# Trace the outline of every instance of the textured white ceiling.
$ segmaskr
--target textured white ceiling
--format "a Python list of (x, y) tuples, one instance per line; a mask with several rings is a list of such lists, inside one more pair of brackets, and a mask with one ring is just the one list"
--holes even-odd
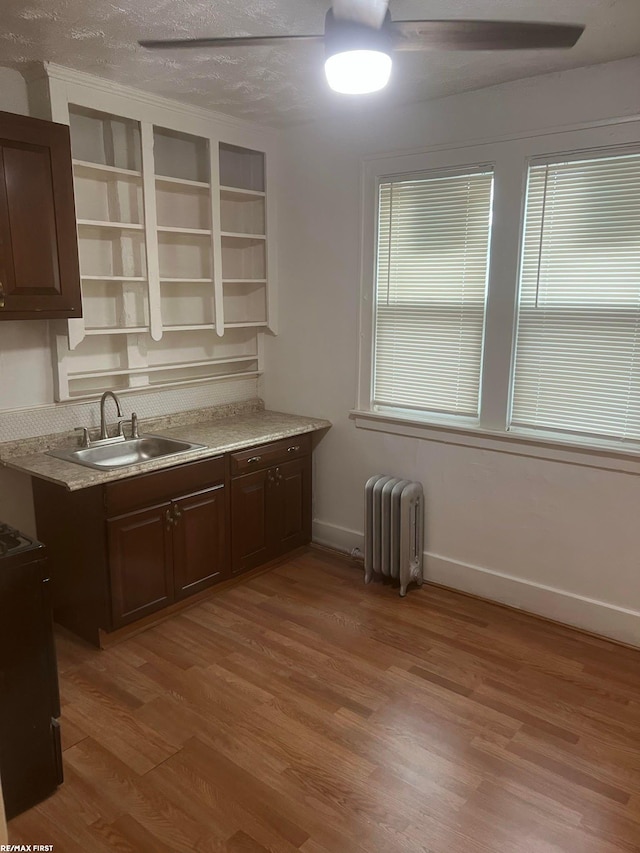
[[(158, 94), (267, 124), (280, 125), (316, 119), (353, 108), (355, 102), (329, 92), (323, 78), (323, 47), (298, 45), (237, 49), (148, 52), (136, 45), (137, 39), (210, 35), (222, 36), (294, 33), (322, 33), (327, 0), (100, 0), (0, 0), (0, 64), (25, 70), (31, 62), (47, 60)], [(640, 54), (640, 0), (391, 0), (393, 19), (450, 18), (497, 18), (585, 23), (588, 29), (576, 47), (568, 51), (532, 51), (512, 53), (406, 53), (397, 55), (391, 84), (385, 92), (366, 97), (382, 108), (391, 101), (416, 102), (537, 74)]]

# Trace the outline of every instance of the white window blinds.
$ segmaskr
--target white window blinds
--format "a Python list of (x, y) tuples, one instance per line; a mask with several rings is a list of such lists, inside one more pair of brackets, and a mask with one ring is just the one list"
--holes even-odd
[(527, 429), (544, 429), (605, 438), (640, 439), (640, 154), (530, 166), (529, 174), (521, 272), (518, 325), (512, 401), (512, 425)]
[(380, 184), (379, 205), (374, 343), (373, 404), (382, 407), (420, 410), (475, 418), (478, 414), (491, 216), (493, 172), (483, 169), (461, 173), (393, 180)]

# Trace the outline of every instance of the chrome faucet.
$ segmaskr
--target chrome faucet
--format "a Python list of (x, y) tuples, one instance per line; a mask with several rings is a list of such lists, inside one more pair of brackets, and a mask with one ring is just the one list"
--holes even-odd
[(105, 415), (105, 405), (107, 398), (111, 397), (114, 401), (116, 405), (118, 418), (118, 426), (117, 437), (123, 436), (122, 428), (123, 416), (119, 399), (113, 391), (106, 391), (102, 396), (100, 402), (100, 440), (105, 440), (109, 439)]

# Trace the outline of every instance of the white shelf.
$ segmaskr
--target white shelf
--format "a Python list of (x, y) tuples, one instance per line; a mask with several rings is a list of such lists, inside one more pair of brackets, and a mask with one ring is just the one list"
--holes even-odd
[(258, 198), (265, 198), (267, 193), (260, 191), (250, 190), (227, 186), (220, 186), (220, 190), (221, 196), (225, 194), (237, 200), (242, 200), (243, 197), (249, 200), (254, 200)]
[(211, 324), (196, 324), (174, 325), (163, 325), (163, 331), (166, 332), (206, 330), (211, 330), (215, 329), (215, 324), (209, 323)]
[(108, 282), (106, 281), (121, 282), (145, 282), (148, 280), (144, 277), (120, 276), (107, 275), (103, 276), (95, 275), (81, 275), (81, 279), (84, 281), (101, 281)]
[(239, 278), (237, 279), (222, 279), (222, 283), (225, 285), (230, 284), (267, 284), (267, 278), (256, 279), (248, 278)]
[[(69, 372), (69, 381), (99, 378), (122, 375), (141, 374), (202, 367), (245, 362), (254, 362), (258, 360), (258, 355), (248, 355), (229, 358), (180, 362), (176, 363), (158, 364), (133, 368), (119, 368), (105, 371)], [(249, 371), (254, 374), (259, 371)]]
[[(212, 376), (204, 376), (180, 379), (175, 379), (168, 381), (139, 386), (117, 388), (118, 397), (130, 393), (138, 393), (142, 390), (172, 388), (209, 382), (216, 380), (239, 379), (253, 377), (259, 377), (263, 371), (256, 369)], [(102, 391), (76, 392), (71, 391), (68, 397), (62, 398), (66, 400), (92, 400), (99, 401)], [(90, 373), (89, 377), (76, 376), (70, 377), (70, 381), (85, 378), (90, 378), (94, 375)], [(131, 371), (121, 372), (129, 374)]]
[(198, 229), (169, 226), (157, 226), (157, 231), (163, 233), (167, 233), (202, 236), (210, 236), (212, 233), (210, 229)]
[(255, 241), (256, 240), (266, 240), (266, 235), (262, 234), (251, 234), (239, 232), (225, 232), (221, 232), (221, 237), (224, 238), (239, 239)]
[[(154, 390), (166, 388), (173, 388), (180, 386), (197, 384), (207, 382), (231, 379), (239, 379), (251, 377), (257, 377), (261, 375), (263, 371), (256, 369), (251, 370), (237, 371), (232, 373), (209, 375), (186, 378), (175, 379), (165, 382), (151, 383), (147, 386), (143, 386)], [(140, 389), (131, 388), (126, 390), (135, 391)], [(118, 391), (119, 396), (122, 390)]]
[(166, 176), (156, 175), (155, 179), (157, 183), (171, 184), (198, 189), (203, 189), (210, 190), (210, 183)]
[(140, 223), (110, 222), (111, 221), (92, 220), (78, 219), (77, 223), (79, 227), (116, 229), (121, 230), (143, 230), (144, 226)]
[(266, 327), (268, 324), (266, 320), (264, 321), (249, 321), (237, 322), (225, 323), (224, 326), (225, 329), (239, 328), (255, 328)]
[(259, 377), (263, 371), (256, 369), (242, 370), (229, 373), (208, 375), (174, 379), (160, 382), (150, 382), (148, 386), (144, 386), (154, 390), (165, 388), (174, 388), (178, 386), (191, 385), (206, 382), (226, 380), (235, 380), (252, 377)]
[(141, 178), (141, 172), (135, 170), (125, 169), (108, 165), (75, 159), (72, 161), (74, 169), (90, 171), (98, 174), (102, 173), (103, 178), (107, 179), (109, 177)]
[(129, 375), (130, 373), (139, 372), (130, 368), (119, 368), (115, 369), (83, 372), (76, 372), (70, 371), (68, 374), (69, 381), (106, 378), (113, 376)]
[(93, 328), (85, 328), (85, 335), (89, 336), (106, 335), (133, 334), (145, 333), (149, 331), (149, 327), (147, 325), (142, 327), (107, 327), (101, 328), (97, 327)]
[(252, 355), (248, 356), (241, 356), (229, 358), (205, 360), (177, 363), (160, 364), (153, 365), (143, 369), (137, 370), (135, 372), (162, 372), (162, 371), (204, 367), (236, 363), (250, 362), (254, 362), (258, 360), (258, 355)]
[(203, 284), (212, 284), (214, 279), (206, 278), (175, 278), (160, 278), (160, 284), (166, 283)]

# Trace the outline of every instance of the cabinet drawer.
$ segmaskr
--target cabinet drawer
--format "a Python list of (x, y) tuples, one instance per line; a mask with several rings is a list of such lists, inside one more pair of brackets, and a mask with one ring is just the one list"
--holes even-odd
[(232, 476), (237, 475), (283, 463), (293, 458), (297, 458), (310, 453), (310, 434), (303, 434), (271, 443), (254, 447), (246, 450), (230, 454)]
[(137, 476), (104, 485), (104, 503), (107, 516), (113, 516), (138, 508), (147, 507), (159, 501), (168, 500), (224, 482), (224, 457), (202, 460), (147, 474)]

